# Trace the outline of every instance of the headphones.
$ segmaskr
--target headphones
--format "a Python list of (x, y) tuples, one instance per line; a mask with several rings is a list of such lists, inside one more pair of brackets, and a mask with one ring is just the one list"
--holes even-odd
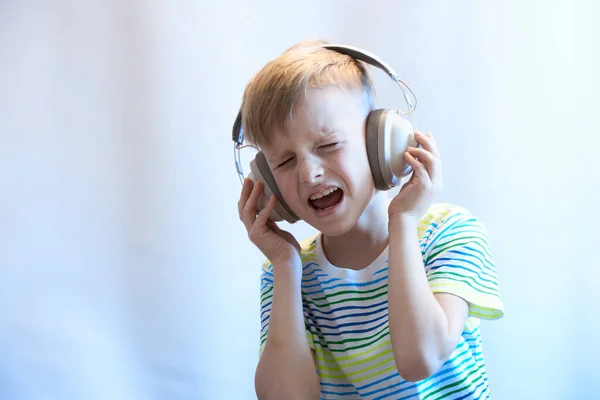
[[(369, 163), (375, 186), (378, 190), (387, 191), (400, 184), (401, 180), (412, 172), (412, 168), (404, 161), (403, 154), (409, 146), (416, 147), (420, 146), (413, 135), (417, 128), (415, 114), (417, 100), (415, 94), (405, 82), (401, 80), (390, 66), (371, 53), (352, 46), (338, 45), (321, 45), (320, 47), (343, 54), (383, 70), (400, 88), (408, 108), (408, 112), (397, 109), (377, 109), (370, 112), (367, 118), (366, 129), (366, 147)], [(250, 164), (251, 171), (248, 177), (254, 181), (263, 182), (264, 192), (257, 206), (258, 210), (265, 207), (269, 198), (274, 194), (277, 199), (277, 203), (269, 218), (275, 221), (286, 221), (292, 224), (300, 220), (285, 202), (263, 153), (260, 150)], [(243, 184), (244, 174), (240, 159), (240, 149), (253, 145), (244, 144), (244, 136), (242, 128), (242, 115), (240, 110), (232, 128), (232, 139), (234, 143), (234, 153), (236, 170)], [(406, 114), (410, 115), (411, 122), (404, 118)], [(409, 99), (409, 92), (413, 100)]]

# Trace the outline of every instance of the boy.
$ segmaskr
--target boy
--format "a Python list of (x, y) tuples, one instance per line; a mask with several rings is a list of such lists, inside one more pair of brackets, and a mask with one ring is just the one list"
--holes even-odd
[(284, 200), (295, 214), (320, 232), (300, 245), (291, 234), (280, 229), (269, 217), (277, 202), (274, 196), (260, 212), (256, 205), (264, 191), (262, 185), (246, 178), (238, 204), (239, 213), (251, 240), (269, 260), (263, 265), (261, 293), (261, 335), (260, 358), (254, 378), (258, 399), (406, 399), (410, 398), (483, 399), (490, 396), (481, 346), (479, 318), (500, 318), (503, 314), (496, 273), (483, 225), (465, 209), (447, 204), (431, 204), (442, 187), (440, 154), (432, 134), (414, 133), (420, 147), (409, 147), (403, 156), (414, 172), (391, 202), (385, 193), (375, 188), (366, 152), (365, 121), (375, 105), (373, 84), (362, 62), (314, 44), (299, 44), (266, 65), (247, 85), (242, 106), (242, 123), (246, 137), (263, 152)]

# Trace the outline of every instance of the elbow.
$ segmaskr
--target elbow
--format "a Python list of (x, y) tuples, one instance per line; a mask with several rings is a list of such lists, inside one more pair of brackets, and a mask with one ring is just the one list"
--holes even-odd
[(411, 382), (417, 382), (428, 378), (436, 373), (441, 367), (444, 361), (440, 361), (437, 357), (428, 357), (424, 355), (419, 355), (411, 357), (402, 357), (402, 359), (395, 358), (396, 360), (396, 366), (399, 373), (404, 380)]
[(307, 385), (303, 387), (299, 385), (297, 380), (281, 379), (281, 377), (274, 379), (273, 374), (260, 367), (256, 370), (254, 382), (256, 395), (258, 400), (315, 400), (320, 398), (320, 392), (317, 386), (311, 385)]
[(285, 393), (285, 385), (280, 380), (276, 379), (269, 379), (267, 372), (259, 367), (256, 371), (254, 379), (255, 390), (258, 400), (268, 400), (282, 398), (290, 398), (289, 394)]
[(311, 395), (301, 392), (295, 392), (287, 388), (281, 386), (283, 385), (255, 385), (255, 389), (258, 400), (316, 400), (320, 398), (319, 394)]
[(392, 348), (397, 370), (401, 377), (405, 380), (411, 382), (417, 382), (428, 378), (437, 373), (442, 366), (451, 354), (451, 346), (438, 345), (434, 342), (426, 341), (415, 343), (413, 342), (409, 344), (407, 341), (399, 342), (392, 341)]
[(282, 385), (278, 385), (275, 380), (270, 380), (266, 377), (262, 377), (262, 376), (258, 371), (255, 375), (255, 389), (256, 395), (258, 400), (268, 400), (280, 398), (289, 398), (284, 391), (285, 389)]

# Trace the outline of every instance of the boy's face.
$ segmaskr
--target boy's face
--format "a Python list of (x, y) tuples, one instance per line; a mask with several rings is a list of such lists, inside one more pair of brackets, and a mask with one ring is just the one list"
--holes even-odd
[(296, 107), (286, 135), (282, 132), (275, 132), (268, 144), (262, 147), (283, 197), (297, 216), (326, 235), (336, 236), (347, 232), (354, 226), (369, 204), (375, 192), (374, 185), (366, 152), (365, 135), (365, 125), (368, 112), (361, 93), (352, 93), (335, 88), (309, 89), (304, 101)]

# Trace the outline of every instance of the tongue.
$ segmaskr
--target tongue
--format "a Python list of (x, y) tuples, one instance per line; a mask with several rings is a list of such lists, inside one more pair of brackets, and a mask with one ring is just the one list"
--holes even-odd
[(311, 204), (318, 209), (324, 209), (332, 206), (336, 204), (342, 199), (343, 192), (339, 189), (328, 195), (318, 199), (314, 200), (310, 200)]

